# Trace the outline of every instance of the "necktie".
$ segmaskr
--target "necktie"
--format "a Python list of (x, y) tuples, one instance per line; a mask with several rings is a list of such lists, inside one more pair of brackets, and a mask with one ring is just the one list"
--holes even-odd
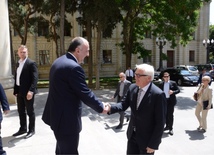
[(138, 93), (137, 102), (137, 108), (136, 106), (137, 110), (139, 106), (141, 101), (141, 95), (144, 95), (142, 93), (144, 92), (143, 89), (139, 89)]

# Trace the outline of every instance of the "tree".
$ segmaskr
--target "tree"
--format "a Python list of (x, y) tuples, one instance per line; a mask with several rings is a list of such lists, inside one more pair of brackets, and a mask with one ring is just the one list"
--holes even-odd
[[(118, 5), (114, 1), (110, 3), (109, 4), (109, 0), (96, 0), (96, 1), (89, 0), (87, 1), (81, 1), (81, 3), (79, 3), (79, 8), (80, 12), (84, 12), (82, 13), (83, 15), (82, 20), (84, 21), (83, 23), (87, 24), (86, 28), (88, 33), (86, 34), (90, 34), (89, 29), (90, 28), (94, 28), (97, 30), (96, 47), (96, 63), (95, 61), (96, 69), (96, 89), (99, 89), (100, 85), (99, 80), (100, 74), (99, 76), (101, 61), (101, 52), (100, 54), (101, 49), (100, 44), (101, 46), (101, 39), (102, 33), (106, 33), (105, 34), (106, 37), (110, 37), (114, 28), (115, 28), (117, 23), (118, 23), (120, 15), (120, 11)], [(92, 50), (89, 55), (92, 56)], [(89, 64), (90, 68), (93, 64)]]
[(36, 25), (37, 19), (35, 16), (33, 16), (35, 13), (40, 11), (40, 9), (39, 9), (42, 5), (43, 4), (43, 0), (31, 1), (33, 0), (27, 0), (23, 1), (19, 0), (10, 0), (9, 2), (8, 0), (9, 16), (9, 20), (12, 25), (14, 29), (18, 34), (21, 39), (21, 44), (26, 45), (27, 40), (27, 36), (28, 32), (33, 33), (35, 32)]
[[(192, 33), (194, 32), (197, 25), (197, 21), (200, 8), (202, 4), (201, 0), (190, 0), (186, 1), (174, 0), (151, 1), (133, 0), (132, 1), (126, 0), (115, 0), (120, 4), (123, 17), (122, 23), (123, 25), (123, 31), (122, 29), (123, 39), (122, 45), (125, 55), (126, 53), (126, 67), (131, 66), (131, 57), (132, 53), (143, 53), (144, 51), (142, 48), (140, 52), (136, 46), (139, 45), (146, 31), (152, 32), (152, 35), (158, 37), (163, 37), (167, 39), (171, 44), (172, 48), (173, 48), (177, 45), (176, 42), (179, 39), (181, 44), (186, 45), (192, 38)], [(208, 0), (204, 0), (204, 3), (210, 1)]]

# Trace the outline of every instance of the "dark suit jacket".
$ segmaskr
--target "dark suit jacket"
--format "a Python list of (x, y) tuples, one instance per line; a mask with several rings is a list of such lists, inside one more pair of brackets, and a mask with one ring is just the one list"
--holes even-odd
[(119, 111), (125, 111), (130, 105), (131, 111), (131, 117), (127, 132), (127, 136), (129, 140), (130, 139), (132, 135), (133, 131), (133, 126), (137, 127), (136, 128), (136, 139), (138, 144), (141, 149), (146, 149), (146, 147), (149, 147), (154, 149), (158, 149), (158, 147), (161, 142), (162, 135), (165, 122), (166, 108), (166, 98), (164, 92), (152, 83), (151, 83), (138, 108), (136, 110), (137, 98), (139, 87), (135, 84), (130, 85), (129, 89), (127, 93), (120, 103), (111, 106), (111, 113), (115, 113)]
[[(10, 110), (6, 95), (4, 90), (1, 84), (0, 85), (0, 96), (1, 106), (3, 110), (3, 111), (8, 110)], [(2, 111), (0, 111), (0, 124), (2, 120), (3, 119), (2, 115)]]
[[(173, 91), (173, 94), (171, 94), (169, 99), (171, 103), (174, 103), (174, 106), (177, 102), (176, 97), (176, 93), (177, 95), (180, 91), (180, 90), (175, 81), (171, 81), (170, 79), (169, 84), (170, 89), (169, 87), (169, 89)], [(162, 82), (161, 83), (159, 86), (161, 90), (164, 90), (164, 81)]]
[[(131, 82), (127, 80), (125, 80), (124, 83), (123, 95), (121, 96), (120, 97), (126, 96), (125, 95), (128, 89), (131, 84)], [(119, 81), (117, 87), (116, 92), (115, 90), (114, 98), (119, 96), (120, 88), (121, 81)]]
[(35, 94), (37, 93), (37, 89), (38, 75), (38, 71), (37, 67), (36, 62), (28, 58), (27, 58), (24, 64), (20, 77), (20, 86), (18, 90), (18, 86), (16, 84), (16, 78), (17, 74), (15, 71), (15, 76), (14, 91), (13, 93), (14, 95), (19, 93), (21, 95), (24, 97), (26, 96), (28, 91), (30, 91), (34, 93)]
[(85, 74), (81, 66), (77, 63), (75, 58), (71, 54), (67, 53), (67, 54), (62, 56), (55, 60), (52, 66), (50, 71), (49, 92), (45, 107), (42, 118), (44, 122), (50, 126), (53, 131), (62, 134), (77, 134), (81, 131), (82, 127), (81, 119), (82, 107), (82, 101), (87, 105), (96, 111), (100, 113), (103, 111), (103, 105), (94, 94), (87, 86), (85, 79)]

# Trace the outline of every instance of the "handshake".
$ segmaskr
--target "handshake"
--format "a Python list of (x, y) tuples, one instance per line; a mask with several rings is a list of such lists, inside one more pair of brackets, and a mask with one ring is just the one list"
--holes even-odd
[(108, 102), (103, 102), (103, 105), (104, 109), (102, 113), (104, 114), (108, 114), (106, 113), (110, 112), (111, 106)]

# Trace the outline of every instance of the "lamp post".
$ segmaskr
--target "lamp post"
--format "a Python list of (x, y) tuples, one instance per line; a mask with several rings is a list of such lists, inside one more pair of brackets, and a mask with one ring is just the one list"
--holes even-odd
[(209, 57), (210, 49), (214, 48), (214, 41), (212, 38), (211, 42), (209, 39), (205, 40), (204, 38), (203, 43), (204, 47), (205, 46), (207, 50), (207, 55), (206, 53), (207, 56), (206, 63), (209, 63)]
[(161, 71), (163, 70), (162, 57), (162, 52), (163, 48), (166, 44), (166, 39), (158, 38), (156, 38), (156, 44), (159, 48), (160, 52), (160, 57), (159, 66), (158, 70)]

